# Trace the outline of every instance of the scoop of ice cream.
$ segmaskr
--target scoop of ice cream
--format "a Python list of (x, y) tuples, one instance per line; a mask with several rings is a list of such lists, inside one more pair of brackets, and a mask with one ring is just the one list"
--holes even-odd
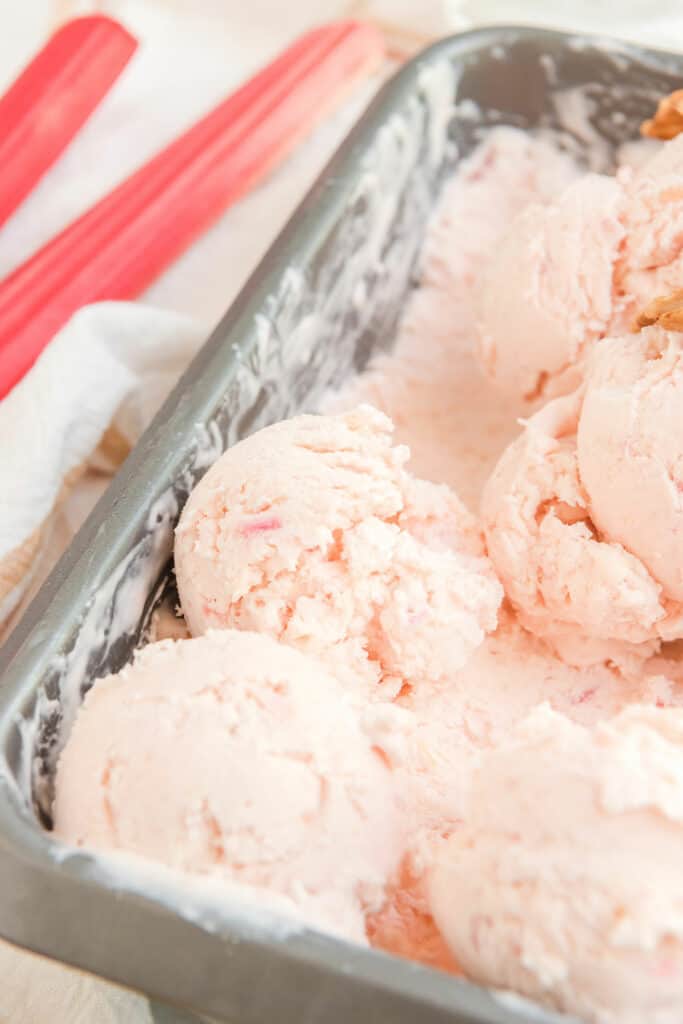
[(269, 638), (246, 632), (220, 631), (193, 640), (161, 641), (142, 650), (131, 666), (96, 683), (84, 700), (58, 765), (54, 814), (56, 835), (74, 845), (143, 855), (185, 872), (212, 875), (287, 897), (309, 921), (365, 942), (364, 914), (382, 905), (385, 884), (400, 862), (404, 840), (393, 780), (385, 758), (361, 726), (343, 687), (316, 661)]
[(624, 176), (625, 201), (623, 218), (625, 230), (623, 247), (615, 272), (615, 286), (620, 298), (618, 309), (620, 315), (612, 326), (625, 326), (631, 322), (641, 307), (656, 297), (681, 287), (683, 280), (683, 134), (666, 143), (633, 174)]
[(401, 796), (410, 846), (397, 879), (390, 883), (385, 906), (368, 918), (368, 935), (372, 945), (443, 970), (457, 971), (428, 905), (425, 885), (435, 836), (444, 836), (458, 829), (467, 816), (469, 780), (483, 753), (499, 746), (535, 707), (545, 702), (577, 723), (591, 727), (632, 705), (645, 703), (660, 707), (683, 707), (680, 665), (658, 657), (629, 675), (609, 664), (574, 667), (554, 655), (547, 645), (521, 627), (512, 612), (506, 611), (495, 633), (489, 635), (458, 674), (453, 687), (406, 692), (393, 704), (374, 704), (372, 719), (375, 741), (390, 759)]
[(621, 667), (597, 657), (591, 664), (572, 664), (572, 658), (559, 658), (547, 644), (522, 627), (512, 610), (506, 611), (496, 632), (490, 635), (459, 672), (452, 687), (404, 692), (393, 705), (381, 704), (390, 714), (383, 733), (377, 732), (377, 743), (390, 756), (400, 790), (413, 848), (419, 846), (424, 861), (423, 835), (455, 828), (464, 815), (469, 773), (481, 752), (498, 746), (512, 729), (536, 706), (545, 702), (580, 724), (595, 725), (633, 704), (648, 703), (659, 706), (683, 706), (683, 664), (673, 664), (669, 658), (658, 658), (644, 663), (642, 658), (620, 658)]
[(652, 327), (625, 338), (606, 339), (593, 353), (589, 365), (578, 431), (578, 457), (582, 482), (589, 498), (591, 518), (598, 530), (637, 556), (671, 601), (683, 602), (683, 396), (683, 335)]
[(391, 447), (392, 422), (368, 405), (339, 416), (303, 416), (268, 427), (227, 451), (209, 471), (191, 495), (177, 528), (175, 551), (177, 581), (183, 609), (194, 636), (214, 627), (256, 630), (333, 661), (337, 672), (345, 672), (347, 680), (384, 686), (383, 694), (392, 698), (408, 679), (412, 684), (439, 683), (461, 666), (494, 625), (502, 591), (483, 552), (482, 538), (471, 516), (448, 488), (412, 478), (404, 468), (409, 453), (405, 447)]
[(624, 234), (621, 214), (623, 191), (616, 179), (590, 173), (564, 190), (553, 204), (533, 203), (520, 211), (496, 249), (479, 288), (478, 319), (481, 358), (486, 371), (504, 392), (530, 400), (543, 395), (566, 392), (578, 383), (575, 368), (593, 342), (604, 334), (613, 315), (613, 269)]
[(430, 904), (435, 920), (465, 972), (479, 982), (519, 992), (601, 1024), (678, 1024), (683, 997), (683, 877), (679, 868), (683, 838), (683, 710), (632, 707), (590, 731), (541, 706), (497, 749), (484, 756), (472, 784), (466, 823), (439, 848), (429, 881)]
[(606, 532), (598, 531), (593, 520), (590, 501), (583, 483), (576, 434), (582, 407), (582, 392), (554, 400), (528, 420), (521, 436), (506, 450), (487, 485), (483, 499), (483, 518), (490, 557), (524, 626), (553, 643), (563, 656), (574, 660), (619, 659), (636, 650), (631, 645), (645, 645), (639, 653), (652, 653), (648, 642), (675, 638), (681, 631), (680, 609), (672, 606), (661, 586), (638, 557)]

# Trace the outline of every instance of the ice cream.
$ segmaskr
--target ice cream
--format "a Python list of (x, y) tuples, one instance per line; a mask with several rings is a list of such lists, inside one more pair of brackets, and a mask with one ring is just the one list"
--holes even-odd
[(621, 318), (614, 326), (629, 325), (641, 307), (653, 299), (681, 287), (683, 280), (683, 134), (664, 144), (635, 174), (624, 176), (624, 217), (625, 233), (623, 250), (615, 269), (615, 286), (621, 301)]
[[(612, 430), (611, 417), (600, 419), (599, 398), (591, 399), (589, 420), (583, 422), (583, 390), (552, 401), (528, 420), (520, 437), (505, 452), (485, 488), (482, 512), (490, 557), (524, 626), (552, 643), (565, 660), (619, 660), (632, 654), (643, 656), (653, 653), (652, 643), (683, 636), (682, 608), (631, 548), (621, 542), (624, 532), (598, 528), (601, 520), (584, 480), (584, 457), (588, 452), (591, 480), (600, 476), (601, 507), (607, 511), (624, 498), (624, 490), (612, 492), (612, 475), (639, 458), (617, 438), (611, 447), (601, 447), (604, 435)], [(602, 358), (588, 374), (586, 394), (591, 395), (599, 377)], [(628, 352), (629, 339), (618, 339), (606, 348), (609, 354)], [(622, 511), (625, 521), (634, 518), (626, 506)], [(577, 430), (582, 434), (582, 446), (577, 446)], [(623, 394), (624, 405), (629, 406), (630, 396)], [(640, 505), (634, 519), (641, 522)]]
[(457, 974), (461, 973), (459, 966), (439, 929), (429, 908), (427, 894), (427, 878), (420, 864), (416, 866), (412, 855), (407, 855), (404, 859), (398, 878), (388, 888), (386, 902), (380, 909), (368, 915), (367, 930), (369, 941), (373, 947), (445, 972)]
[(545, 702), (568, 719), (591, 729), (632, 705), (646, 704), (662, 708), (683, 707), (683, 686), (680, 681), (683, 669), (661, 659), (628, 675), (613, 665), (599, 663), (577, 667), (562, 661), (507, 613), (503, 613), (500, 626), (468, 660), (451, 688), (405, 693), (391, 709), (394, 716), (378, 740), (391, 758), (400, 792), (410, 843), (398, 879), (389, 886), (387, 903), (367, 920), (370, 942), (385, 950), (451, 972), (459, 970), (456, 959), (451, 955), (435, 922), (425, 893), (435, 838), (453, 833), (467, 818), (469, 780), (483, 753), (497, 749), (534, 708)]
[(542, 705), (496, 750), (483, 757), (472, 784), (466, 822), (440, 847), (429, 881), (430, 904), (437, 923), (466, 973), (480, 982), (518, 991), (599, 1024), (679, 1024), (683, 1002), (683, 879), (679, 868), (683, 837), (683, 711), (635, 706), (591, 730)]
[(513, 221), (481, 278), (478, 297), (480, 350), (483, 367), (503, 392), (529, 400), (565, 393), (576, 387), (587, 354), (601, 337), (626, 331), (640, 307), (645, 303), (680, 286), (683, 278), (683, 135), (668, 142), (637, 169), (625, 168), (616, 178), (591, 174), (570, 185), (550, 203), (535, 203), (523, 209)]
[(177, 528), (175, 551), (177, 581), (182, 606), (192, 633), (198, 635), (211, 628), (238, 628), (258, 631), (331, 660), (352, 686), (369, 686), (377, 693), (392, 699), (406, 683), (414, 687), (445, 684), (494, 626), (503, 591), (483, 554), (482, 540), (474, 519), (448, 488), (415, 479), (404, 469), (409, 453), (405, 447), (392, 447), (390, 420), (368, 406), (335, 416), (301, 416), (265, 429), (230, 449), (215, 463), (191, 495)]
[(469, 771), (481, 752), (497, 747), (509, 733), (533, 708), (544, 702), (578, 723), (591, 726), (610, 718), (632, 704), (646, 703), (663, 707), (683, 705), (681, 677), (670, 664), (650, 665), (636, 659), (624, 668), (598, 660), (593, 663), (577, 665), (556, 656), (549, 647), (522, 627), (514, 614), (506, 612), (496, 633), (490, 635), (457, 675), (452, 688), (428, 692), (412, 691), (399, 697), (396, 710), (405, 716), (388, 723), (387, 748), (401, 737), (402, 748), (393, 758), (405, 805), (410, 799), (409, 831), (416, 841), (422, 835), (450, 830), (464, 818)]
[(623, 191), (615, 179), (591, 173), (568, 187), (553, 204), (533, 203), (521, 211), (494, 254), (482, 280), (478, 305), (481, 359), (488, 374), (504, 390), (528, 400), (570, 389), (579, 382), (577, 368), (591, 344), (604, 335), (612, 318), (614, 306), (613, 281), (614, 266), (625, 234), (621, 215)]
[(314, 660), (265, 636), (231, 630), (209, 633), (198, 639), (157, 642), (140, 651), (132, 666), (95, 683), (85, 699), (59, 761), (54, 809), (55, 831), (60, 838), (77, 846), (142, 855), (188, 873), (213, 875), (285, 897), (309, 922), (365, 942), (365, 914), (382, 906), (385, 886), (398, 866), (405, 844), (388, 761), (363, 729), (339, 682)]
[(419, 287), (414, 290), (402, 313), (400, 329), (391, 353), (378, 355), (362, 373), (325, 397), (321, 411), (342, 412), (362, 402), (379, 408), (394, 422), (396, 440), (411, 447), (410, 469), (420, 477), (448, 484), (473, 513), (477, 514), (481, 489), (504, 447), (518, 432), (516, 420), (523, 408), (517, 398), (491, 385), (476, 356), (477, 339), (474, 293), (478, 283), (499, 248), (500, 238), (519, 210), (536, 201), (547, 203), (580, 176), (574, 162), (545, 140), (505, 127), (493, 129), (462, 163), (452, 181), (446, 183), (441, 205), (431, 224), (425, 240)]
[(577, 451), (582, 481), (589, 499), (591, 516), (596, 528), (636, 556), (660, 585), (669, 605), (683, 603), (683, 334), (653, 326), (629, 337), (605, 340), (592, 355), (577, 436)]

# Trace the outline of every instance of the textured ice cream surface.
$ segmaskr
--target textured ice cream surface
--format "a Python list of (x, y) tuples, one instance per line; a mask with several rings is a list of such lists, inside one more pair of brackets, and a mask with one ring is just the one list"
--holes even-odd
[(503, 390), (527, 400), (572, 389), (578, 382), (577, 369), (590, 345), (606, 331), (614, 312), (613, 270), (624, 235), (621, 216), (623, 201), (622, 189), (615, 179), (590, 173), (569, 186), (553, 204), (532, 203), (519, 213), (494, 253), (481, 282), (478, 305), (481, 360), (488, 374)]
[[(551, 203), (578, 174), (568, 161), (540, 140), (506, 128), (492, 132), (446, 187), (442, 205), (425, 244), (421, 283), (406, 308), (393, 353), (377, 357), (366, 372), (326, 399), (325, 411), (351, 408), (361, 400), (377, 406), (395, 421), (398, 440), (410, 446), (412, 471), (430, 479), (448, 482), (476, 513), (483, 486), (506, 446), (519, 435), (518, 416), (529, 411), (516, 395), (504, 392), (482, 371), (476, 351), (475, 290), (508, 225), (529, 202)], [(623, 669), (600, 657), (578, 666), (560, 658), (546, 643), (521, 626), (517, 615), (502, 607), (498, 628), (475, 650), (448, 689), (406, 689), (393, 707), (406, 711), (402, 756), (393, 760), (403, 799), (410, 793), (412, 812), (409, 831), (413, 841), (397, 881), (390, 885), (387, 903), (367, 921), (373, 945), (451, 971), (458, 965), (449, 959), (425, 893), (435, 837), (453, 832), (464, 819), (470, 774), (539, 703), (545, 702), (589, 731), (633, 704), (645, 703), (660, 707), (681, 707), (683, 671), (670, 643), (655, 660), (623, 656), (630, 645), (607, 642), (608, 651), (619, 655)], [(493, 986), (516, 986), (502, 968), (482, 979)], [(578, 900), (572, 891), (567, 913)]]
[(530, 202), (551, 200), (579, 175), (571, 159), (543, 140), (509, 127), (495, 128), (462, 164), (447, 187), (425, 240), (420, 284), (406, 305), (393, 352), (376, 356), (363, 374), (348, 381), (339, 393), (327, 395), (321, 411), (347, 410), (361, 402), (372, 403), (394, 421), (398, 441), (411, 447), (410, 469), (419, 476), (450, 485), (473, 513), (478, 510), (481, 489), (503, 448), (517, 433), (516, 418), (523, 409), (515, 397), (502, 394), (487, 378), (474, 355), (476, 341), (474, 289), (512, 218)]
[(622, 177), (625, 196), (624, 209), (625, 236), (623, 249), (615, 273), (615, 284), (621, 299), (622, 316), (613, 326), (623, 326), (631, 322), (640, 308), (656, 297), (680, 288), (683, 280), (683, 134), (663, 144), (658, 151), (632, 174), (625, 173)]
[(671, 663), (660, 659), (628, 675), (613, 666), (599, 663), (578, 668), (559, 659), (545, 644), (519, 625), (513, 614), (503, 613), (499, 628), (489, 636), (458, 673), (452, 688), (427, 691), (404, 692), (395, 705), (386, 705), (386, 735), (378, 733), (376, 742), (389, 756), (399, 788), (409, 837), (409, 850), (398, 879), (390, 884), (386, 905), (368, 919), (368, 932), (372, 945), (450, 972), (458, 970), (436, 925), (426, 897), (426, 881), (436, 838), (453, 833), (467, 817), (467, 796), (471, 774), (484, 752), (496, 749), (536, 706), (545, 703), (577, 723), (592, 728), (630, 706), (646, 703), (658, 707), (683, 707), (683, 687), (675, 679)]
[(84, 700), (58, 765), (54, 814), (56, 836), (75, 846), (142, 855), (184, 872), (222, 878), (284, 897), (312, 924), (365, 942), (365, 913), (382, 906), (385, 885), (398, 867), (404, 846), (403, 826), (386, 758), (363, 727), (343, 688), (320, 663), (263, 635), (221, 630), (197, 639), (160, 641), (143, 649), (129, 668), (96, 682)]
[(365, 406), (337, 416), (303, 416), (268, 427), (228, 450), (207, 473), (189, 498), (176, 531), (175, 558), (179, 594), (191, 631), (196, 636), (211, 628), (234, 628), (258, 631), (330, 660), (351, 686), (371, 686), (373, 694), (393, 698), (407, 682), (413, 686), (445, 684), (496, 624), (502, 591), (486, 557), (477, 523), (448, 487), (414, 479), (405, 469), (409, 450), (392, 445), (392, 423), (378, 411)]
[(402, 747), (393, 760), (404, 803), (410, 800), (410, 832), (415, 837), (452, 828), (463, 819), (469, 773), (479, 754), (502, 743), (512, 728), (539, 704), (545, 703), (578, 723), (591, 727), (635, 703), (648, 703), (664, 707), (683, 706), (682, 670), (675, 674), (670, 663), (659, 660), (651, 665), (635, 658), (624, 668), (599, 660), (578, 666), (555, 655), (548, 645), (521, 626), (516, 616), (508, 611), (495, 633), (491, 634), (458, 673), (453, 686), (445, 690), (405, 692), (397, 702), (396, 711), (404, 714), (404, 721), (393, 719), (388, 740), (382, 741), (384, 747), (402, 737)]
[(627, 330), (641, 306), (680, 287), (683, 276), (683, 135), (665, 143), (635, 168), (625, 166), (615, 178), (588, 174), (559, 193), (555, 200), (525, 206), (511, 224), (480, 279), (478, 299), (481, 362), (487, 372), (505, 394), (532, 399), (566, 393), (575, 387), (586, 357), (599, 339)]
[(601, 1024), (678, 1024), (683, 1000), (683, 877), (679, 868), (683, 836), (683, 710), (634, 706), (590, 730), (542, 705), (497, 749), (483, 756), (470, 788), (467, 821), (439, 848), (429, 880), (430, 905), (437, 923), (463, 969), (478, 982), (509, 988)]
[[(520, 437), (504, 453), (485, 489), (482, 512), (490, 557), (523, 624), (537, 635), (546, 638), (564, 658), (575, 661), (614, 660), (653, 653), (653, 643), (680, 636), (681, 615), (643, 562), (609, 533), (597, 530), (592, 514), (592, 504), (583, 482), (581, 452), (577, 450), (577, 436), (583, 404), (583, 390), (552, 401), (528, 420)], [(599, 461), (603, 456), (585, 431), (584, 445)], [(610, 489), (610, 475), (606, 473), (604, 487)]]
[(592, 353), (578, 431), (578, 456), (582, 481), (589, 498), (591, 517), (597, 528), (639, 558), (671, 602), (683, 602), (683, 335), (652, 327), (625, 338), (607, 339)]

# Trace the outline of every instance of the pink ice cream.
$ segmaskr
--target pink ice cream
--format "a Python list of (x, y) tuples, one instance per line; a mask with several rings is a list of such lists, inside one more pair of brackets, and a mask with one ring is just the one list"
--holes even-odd
[(413, 686), (445, 684), (494, 626), (502, 591), (485, 556), (476, 522), (448, 488), (414, 479), (405, 469), (409, 450), (391, 445), (391, 421), (368, 406), (337, 416), (303, 416), (266, 428), (229, 450), (215, 463), (191, 495), (177, 527), (175, 553), (177, 581), (183, 609), (194, 636), (216, 627), (256, 630), (331, 661), (352, 685), (381, 686), (384, 697), (394, 697), (406, 682)]
[(372, 946), (401, 957), (414, 960), (426, 966), (450, 973), (460, 974), (461, 970), (438, 927), (428, 906), (427, 881), (424, 872), (415, 866), (413, 857), (409, 855), (404, 858), (398, 878), (388, 889), (386, 902), (381, 909), (369, 915), (367, 921), (367, 933)]
[[(505, 452), (485, 489), (482, 512), (490, 556), (523, 625), (537, 635), (549, 641), (564, 658), (574, 661), (611, 659), (618, 661), (631, 654), (647, 655), (653, 652), (652, 642), (677, 639), (683, 634), (682, 608), (672, 600), (641, 559), (607, 530), (599, 530), (593, 517), (593, 506), (583, 480), (583, 453), (588, 451), (600, 464), (605, 492), (611, 489), (611, 473), (603, 461), (603, 451), (593, 443), (590, 424), (582, 425), (583, 392), (553, 400), (527, 422), (521, 436)], [(583, 433), (583, 447), (577, 451), (577, 429)], [(603, 431), (612, 429), (608, 422), (603, 423)], [(587, 386), (589, 395), (592, 387), (590, 374)]]
[(377, 717), (374, 721), (376, 740), (392, 761), (411, 844), (398, 879), (389, 886), (387, 904), (368, 919), (368, 932), (372, 945), (450, 972), (459, 970), (436, 925), (426, 895), (426, 881), (432, 857), (434, 837), (452, 834), (466, 819), (470, 777), (485, 752), (496, 749), (536, 706), (545, 703), (575, 723), (591, 728), (631, 706), (646, 703), (660, 708), (683, 707), (683, 687), (671, 677), (683, 675), (683, 668), (664, 661), (628, 674), (611, 665), (599, 663), (578, 667), (563, 662), (518, 623), (512, 614), (504, 612), (498, 629), (488, 637), (459, 672), (452, 688), (426, 691), (419, 690), (403, 694), (395, 705), (382, 705), (390, 719), (383, 734)]
[(635, 171), (627, 167), (615, 178), (588, 174), (562, 192), (553, 202), (528, 205), (513, 221), (481, 278), (478, 294), (480, 353), (486, 371), (502, 391), (527, 400), (565, 393), (575, 387), (587, 355), (601, 337), (626, 331), (640, 308), (657, 297), (680, 287), (683, 276), (683, 135), (667, 143)]
[(570, 186), (551, 204), (533, 203), (521, 211), (496, 250), (482, 280), (478, 305), (481, 359), (488, 374), (504, 390), (528, 401), (548, 393), (567, 391), (579, 381), (575, 370), (590, 346), (605, 333), (613, 315), (613, 270), (625, 232), (620, 215), (623, 199), (621, 187), (614, 179), (591, 173)]
[(651, 327), (627, 338), (608, 339), (596, 349), (590, 361), (577, 438), (577, 450), (582, 481), (589, 498), (591, 517), (598, 530), (632, 552), (660, 585), (670, 606), (683, 603), (683, 335)]
[(679, 1024), (683, 1002), (683, 878), (679, 867), (683, 839), (683, 711), (635, 706), (590, 730), (542, 705), (502, 744), (483, 758), (471, 787), (466, 821), (439, 850), (429, 880), (430, 905), (437, 923), (466, 974), (479, 982), (517, 991), (598, 1024)]
[(132, 666), (97, 682), (86, 697), (58, 764), (54, 813), (56, 834), (74, 845), (138, 854), (189, 873), (215, 876), (283, 896), (310, 922), (365, 942), (365, 914), (382, 906), (385, 887), (401, 860), (404, 838), (391, 774), (384, 756), (361, 725), (340, 684), (318, 662), (263, 635), (223, 630), (193, 640), (161, 641), (140, 651)]
[(422, 478), (449, 484), (472, 512), (477, 512), (481, 489), (504, 446), (517, 434), (518, 400), (493, 386), (476, 359), (475, 287), (499, 248), (501, 236), (519, 211), (532, 202), (548, 203), (579, 176), (572, 161), (548, 142), (507, 127), (495, 128), (460, 166), (457, 175), (446, 186), (441, 204), (426, 236), (420, 282), (403, 311), (400, 329), (392, 353), (378, 355), (359, 377), (350, 379), (338, 393), (327, 394), (321, 411), (342, 412), (362, 402), (373, 404), (393, 420), (397, 440), (411, 447), (410, 470)]
[(621, 318), (616, 320), (614, 326), (624, 326), (630, 324), (641, 308), (657, 297), (680, 288), (683, 281), (683, 134), (665, 144), (633, 174), (623, 174), (625, 201), (624, 223), (626, 231), (623, 252), (615, 269), (615, 285), (621, 306)]
[[(683, 705), (683, 691), (671, 664), (644, 667), (641, 659), (622, 659), (623, 667), (600, 661), (578, 665), (559, 659), (546, 644), (523, 628), (514, 614), (506, 612), (496, 632), (490, 635), (458, 673), (452, 688), (404, 693), (392, 709), (395, 719), (387, 724), (386, 737), (379, 742), (390, 753), (405, 804), (414, 848), (424, 855), (422, 836), (451, 829), (461, 821), (465, 812), (468, 773), (482, 751), (497, 747), (517, 723), (542, 702), (575, 721), (588, 727), (610, 718), (632, 704), (647, 703), (663, 707)], [(397, 737), (401, 738), (402, 746), (396, 749)]]

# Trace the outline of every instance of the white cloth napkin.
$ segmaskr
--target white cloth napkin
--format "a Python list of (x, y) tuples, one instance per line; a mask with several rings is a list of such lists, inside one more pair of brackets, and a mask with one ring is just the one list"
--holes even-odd
[(130, 303), (102, 303), (81, 310), (54, 339), (34, 368), (0, 404), (0, 448), (3, 454), (2, 474), (11, 484), (0, 492), (0, 619), (12, 620), (60, 550), (69, 527), (68, 506), (61, 509), (63, 530), (56, 534), (55, 510), (73, 489), (77, 498), (96, 492), (83, 477), (107, 477), (127, 453), (204, 338), (204, 331), (186, 316)]
[[(292, 156), (279, 172), (231, 211), (151, 288), (140, 304), (105, 303), (81, 311), (59, 334), (17, 388), (0, 403), (0, 639), (18, 616), (159, 404), (368, 99), (375, 83), (364, 89)], [(142, 39), (142, 47), (113, 90), (63, 157), (0, 234), (0, 275), (7, 272), (269, 58), (309, 24), (340, 15), (372, 12), (425, 35), (468, 27), (478, 21), (518, 21), (561, 22), (564, 27), (595, 28), (603, 3), (570, 4), (437, 0), (298, 0), (294, 5), (272, 0), (201, 0), (112, 0), (108, 3), (50, 0), (21, 5), (0, 0), (0, 17), (8, 31), (0, 32), (0, 89), (8, 82), (56, 19), (97, 7), (118, 16)], [(0, 943), (0, 1024), (147, 1024), (154, 1019), (146, 1000)], [(619, 16), (626, 34), (670, 47), (683, 20), (678, 6), (660, 5), (656, 24), (646, 3), (625, 3)]]

